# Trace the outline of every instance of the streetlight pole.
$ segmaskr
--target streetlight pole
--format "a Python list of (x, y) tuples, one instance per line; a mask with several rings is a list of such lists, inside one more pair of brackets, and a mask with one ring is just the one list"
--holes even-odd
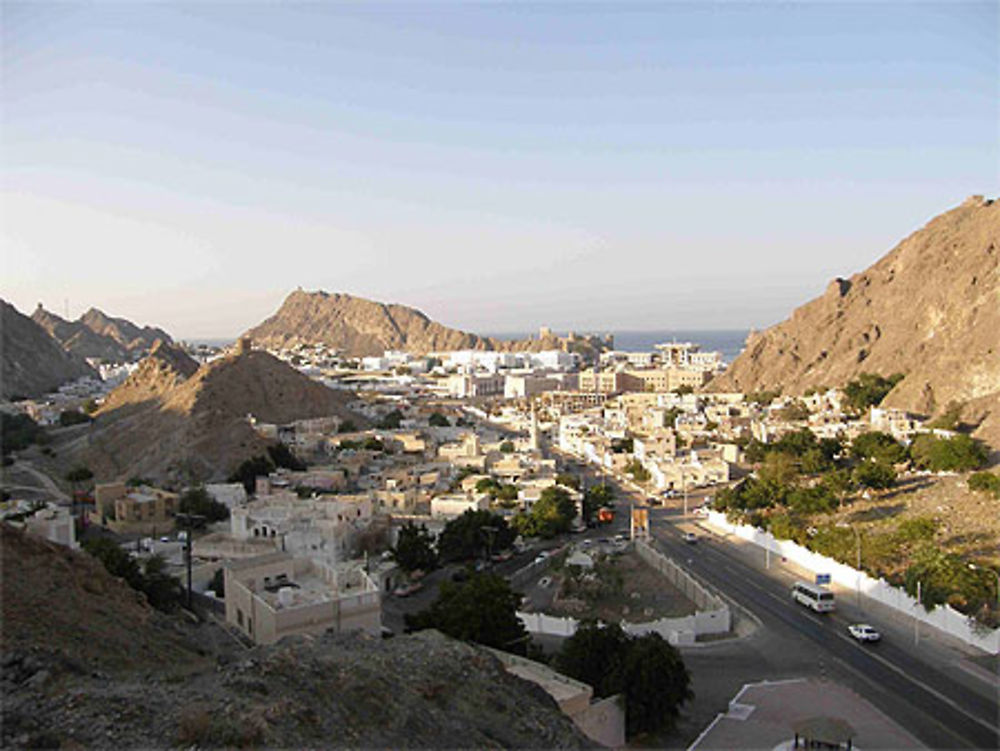
[(850, 528), (854, 534), (856, 541), (856, 604), (860, 608), (860, 588), (862, 570), (861, 567), (861, 541), (860, 534), (855, 525), (844, 522), (835, 525), (842, 528)]

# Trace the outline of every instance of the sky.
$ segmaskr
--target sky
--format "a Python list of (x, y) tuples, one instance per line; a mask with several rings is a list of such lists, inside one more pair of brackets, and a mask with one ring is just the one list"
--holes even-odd
[(759, 328), (775, 323), (823, 290), (830, 279), (862, 270), (927, 221), (973, 194), (1000, 194), (1000, 21), (997, 2), (899, 3), (572, 3), (22, 3), (2, 2), (2, 190), (0, 295), (29, 315), (38, 302), (74, 319), (91, 306), (187, 338), (232, 337), (273, 313), (288, 293), (301, 286), (415, 306), (446, 325), (484, 332), (531, 330), (541, 325), (576, 330)]

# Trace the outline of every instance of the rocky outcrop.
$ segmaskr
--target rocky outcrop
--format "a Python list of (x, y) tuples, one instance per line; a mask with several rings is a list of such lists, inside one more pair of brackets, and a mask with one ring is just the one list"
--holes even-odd
[(820, 297), (795, 310), (787, 321), (749, 337), (744, 351), (710, 387), (715, 390), (753, 391), (776, 388), (798, 395), (809, 387), (840, 386), (864, 371), (888, 375), (899, 372), (906, 375), (883, 403), (929, 415), (939, 414), (954, 402), (967, 405), (962, 417), (979, 425), (976, 435), (1000, 447), (1000, 221), (1000, 204), (975, 196), (914, 232), (870, 268), (847, 279), (835, 279)]
[(382, 641), (357, 633), (288, 638), (274, 645), (246, 650), (214, 623), (198, 624), (151, 610), (140, 595), (112, 576), (93, 558), (27, 536), (1, 523), (3, 637), (0, 679), (4, 700), (0, 742), (4, 748), (532, 748), (580, 748), (593, 747), (541, 688), (506, 672), (493, 654), (431, 631)]
[(55, 340), (43, 328), (5, 301), (0, 300), (0, 357), (2, 361), (2, 374), (0, 378), (0, 391), (5, 399), (17, 397), (36, 397), (56, 389), (62, 384), (84, 376), (98, 377), (95, 371), (81, 358), (63, 350)]
[(289, 348), (299, 344), (313, 345), (322, 344), (347, 356), (377, 356), (388, 350), (398, 350), (421, 354), (438, 351), (473, 349), (509, 351), (539, 351), (547, 349), (561, 349), (591, 356), (610, 343), (595, 337), (578, 337), (574, 335), (564, 338), (546, 333), (535, 339), (505, 341), (449, 328), (433, 321), (420, 311), (403, 305), (381, 303), (350, 295), (297, 290), (289, 295), (276, 313), (243, 335), (269, 349)]
[(89, 357), (118, 362), (134, 360), (153, 346), (156, 341), (172, 342), (170, 336), (161, 329), (148, 326), (140, 328), (126, 319), (110, 317), (96, 308), (91, 308), (76, 321), (68, 321), (47, 310), (39, 303), (31, 319), (44, 328), (68, 351), (83, 357)]
[(111, 394), (99, 410), (85, 442), (64, 449), (73, 460), (88, 464), (99, 480), (125, 478), (137, 474), (172, 486), (226, 478), (242, 460), (265, 453), (267, 442), (252, 429), (246, 417), (251, 414), (264, 422), (283, 424), (300, 419), (336, 415), (360, 425), (366, 422), (345, 407), (354, 395), (326, 388), (264, 351), (247, 351), (216, 360), (191, 372), (192, 360), (174, 348), (162, 345), (141, 363), (137, 371)]

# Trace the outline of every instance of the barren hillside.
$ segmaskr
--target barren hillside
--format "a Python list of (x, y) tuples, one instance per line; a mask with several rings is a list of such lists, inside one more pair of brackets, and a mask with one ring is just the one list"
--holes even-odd
[(5, 301), (0, 300), (0, 357), (2, 361), (2, 372), (0, 376), (0, 392), (3, 398), (19, 397), (35, 397), (56, 389), (64, 383), (86, 375), (97, 377), (95, 371), (81, 358), (65, 351), (43, 328)]
[(244, 334), (263, 346), (271, 349), (292, 347), (297, 344), (323, 344), (349, 356), (377, 356), (388, 350), (400, 350), (421, 354), (437, 351), (469, 349), (513, 351), (539, 351), (547, 349), (562, 349), (588, 355), (600, 350), (603, 343), (592, 337), (577, 337), (561, 338), (552, 334), (536, 339), (506, 341), (477, 335), (446, 327), (433, 321), (420, 311), (403, 305), (381, 303), (350, 295), (297, 290), (289, 295), (276, 313)]
[(974, 196), (912, 234), (866, 271), (830, 283), (825, 294), (795, 310), (787, 321), (749, 337), (744, 351), (710, 387), (714, 390), (753, 391), (776, 388), (798, 395), (809, 387), (840, 386), (864, 371), (888, 375), (899, 372), (906, 376), (885, 399), (885, 404), (929, 415), (939, 414), (955, 401), (966, 405), (963, 418), (979, 425), (977, 435), (1000, 447), (1000, 221), (1000, 204)]
[(159, 613), (89, 556), (31, 538), (1, 523), (3, 633), (2, 662), (3, 719), (0, 742), (4, 748), (539, 748), (582, 748), (590, 745), (542, 689), (506, 673), (491, 654), (431, 631), (384, 641), (357, 634), (287, 639), (273, 646), (245, 650), (217, 626)]
[(157, 340), (169, 343), (173, 340), (161, 329), (147, 326), (141, 328), (126, 319), (110, 317), (96, 308), (91, 308), (76, 321), (68, 321), (42, 307), (40, 303), (31, 317), (63, 346), (66, 350), (82, 357), (94, 357), (112, 361), (123, 361), (130, 360), (151, 348)]
[(246, 416), (252, 414), (264, 422), (283, 423), (313, 417), (337, 415), (361, 425), (363, 421), (344, 407), (353, 395), (328, 389), (263, 351), (251, 351), (214, 361), (191, 373), (192, 360), (171, 347), (160, 346), (145, 360), (131, 378), (114, 391), (99, 411), (93, 428), (62, 449), (72, 462), (87, 463), (100, 481), (137, 475), (172, 484), (179, 484), (225, 478), (242, 460), (265, 452), (266, 442), (251, 429)]

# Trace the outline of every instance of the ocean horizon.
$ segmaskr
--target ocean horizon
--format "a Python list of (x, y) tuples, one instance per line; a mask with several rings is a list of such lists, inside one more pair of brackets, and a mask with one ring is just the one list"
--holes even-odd
[[(725, 362), (729, 363), (739, 355), (743, 348), (751, 329), (696, 330), (690, 329), (623, 330), (586, 331), (576, 330), (577, 335), (614, 335), (614, 349), (624, 351), (652, 351), (656, 344), (675, 342), (691, 342), (699, 345), (703, 351), (720, 351)], [(482, 335), (505, 340), (514, 339), (537, 338), (538, 330), (528, 332), (523, 331), (486, 333)], [(554, 331), (556, 335), (565, 336), (567, 332)]]
[[(741, 353), (750, 329), (703, 330), (665, 329), (661, 330), (577, 331), (581, 335), (595, 334), (602, 335), (613, 334), (615, 349), (625, 351), (652, 351), (656, 344), (671, 342), (691, 342), (699, 345), (703, 351), (717, 351), (722, 353), (723, 360), (728, 363)], [(537, 338), (539, 331), (490, 332), (481, 335), (503, 340)], [(196, 338), (183, 340), (192, 345), (204, 345), (220, 347), (228, 346), (235, 341), (235, 337), (220, 337), (218, 338)], [(554, 331), (557, 335), (565, 336), (567, 332)]]

